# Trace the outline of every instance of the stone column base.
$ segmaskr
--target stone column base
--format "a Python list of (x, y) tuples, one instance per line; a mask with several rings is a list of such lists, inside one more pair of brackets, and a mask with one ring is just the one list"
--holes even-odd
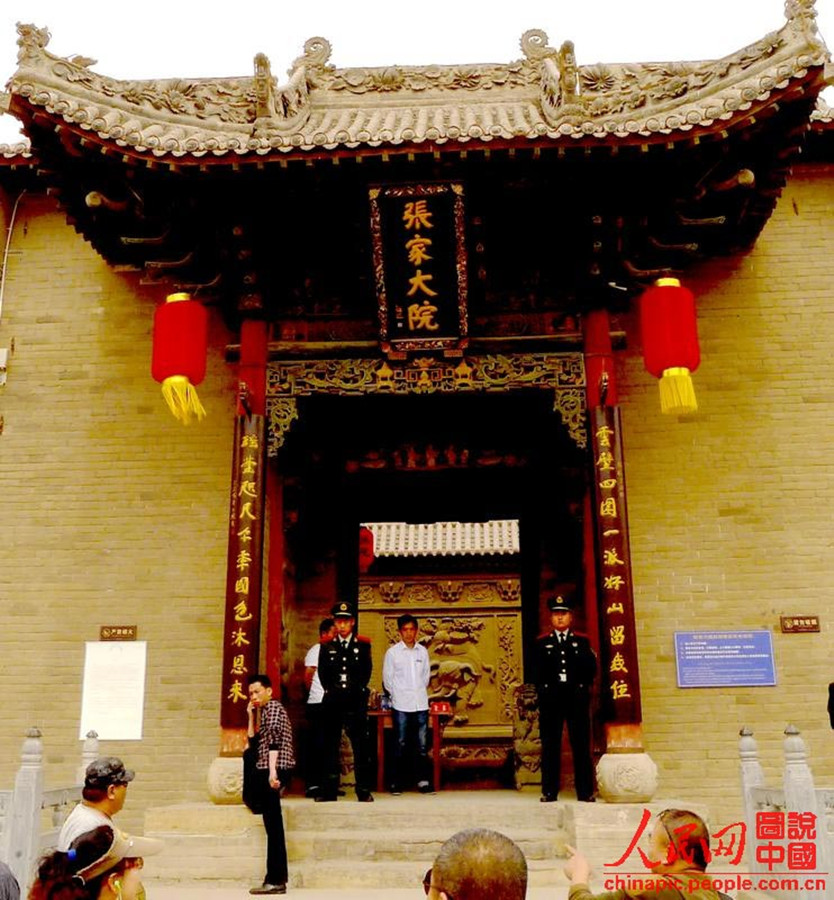
[(218, 757), (213, 760), (208, 770), (207, 783), (209, 798), (214, 804), (242, 804), (243, 764), (241, 757)]
[(648, 754), (644, 752), (605, 753), (600, 759), (596, 768), (598, 788), (601, 798), (610, 803), (638, 803), (650, 801), (656, 792), (658, 783), (657, 766)]

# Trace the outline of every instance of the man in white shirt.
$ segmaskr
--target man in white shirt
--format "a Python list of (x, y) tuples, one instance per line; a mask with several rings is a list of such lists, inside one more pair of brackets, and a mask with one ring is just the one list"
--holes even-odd
[(391, 786), (391, 794), (400, 795), (407, 775), (405, 770), (410, 750), (416, 755), (416, 777), (418, 790), (422, 793), (432, 793), (428, 752), (428, 698), (427, 689), (430, 678), (430, 665), (428, 652), (424, 646), (417, 642), (418, 622), (414, 616), (408, 614), (398, 617), (397, 624), (401, 640), (386, 651), (383, 666), (383, 685), (391, 701), (395, 740), (395, 750)]
[(87, 768), (82, 793), (82, 800), (71, 812), (65, 821), (60, 832), (57, 843), (57, 849), (62, 852), (66, 852), (74, 840), (81, 835), (98, 827), (105, 825), (116, 828), (111, 818), (123, 808), (125, 801), (128, 784), (134, 779), (135, 773), (131, 770), (126, 769), (122, 761), (115, 757), (105, 757), (94, 760)]
[(318, 673), (319, 656), (321, 644), (331, 640), (337, 635), (333, 618), (326, 618), (321, 621), (319, 628), (320, 642), (311, 646), (305, 657), (305, 683), (308, 690), (306, 709), (308, 724), (308, 756), (306, 770), (306, 797), (314, 798), (319, 792), (322, 784), (323, 748), (323, 740), (324, 726), (322, 722), (322, 703), (324, 692)]

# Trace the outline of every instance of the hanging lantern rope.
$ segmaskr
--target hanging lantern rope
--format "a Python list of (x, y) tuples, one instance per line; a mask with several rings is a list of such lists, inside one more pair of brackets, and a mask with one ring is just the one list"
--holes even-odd
[(193, 420), (201, 420), (206, 414), (197, 394), (196, 385), (200, 384), (205, 376), (207, 339), (207, 316), (205, 308), (197, 301), (191, 300), (187, 293), (176, 293), (168, 295), (165, 303), (156, 309), (154, 317), (152, 375), (162, 386), (163, 398), (176, 419), (187, 425)]

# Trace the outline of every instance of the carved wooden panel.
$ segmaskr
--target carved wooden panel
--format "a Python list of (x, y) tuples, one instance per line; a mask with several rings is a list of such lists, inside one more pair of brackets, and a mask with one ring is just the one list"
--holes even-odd
[(541, 744), (537, 694), (535, 686), (531, 684), (518, 685), (515, 692), (514, 745), (515, 771), (515, 782), (517, 788), (541, 783)]
[(406, 362), (369, 358), (349, 359), (289, 360), (270, 362), (267, 371), (267, 413), (269, 420), (269, 455), (275, 456), (285, 440), (287, 430), (297, 417), (296, 398), (300, 396), (322, 395), (351, 396), (374, 395), (413, 395), (496, 392), (537, 389), (554, 391), (554, 407), (577, 446), (584, 449), (588, 443), (585, 419), (585, 379), (584, 360), (581, 353), (504, 353), (493, 355), (469, 355), (454, 365), (449, 361), (422, 357)]

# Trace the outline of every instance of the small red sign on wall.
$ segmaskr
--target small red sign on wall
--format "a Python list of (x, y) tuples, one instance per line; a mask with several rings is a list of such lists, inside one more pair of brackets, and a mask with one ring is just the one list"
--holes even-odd
[(813, 615), (798, 616), (780, 616), (781, 633), (809, 633), (820, 632), (819, 616)]
[(136, 625), (110, 625), (106, 626), (100, 626), (100, 641), (135, 641), (137, 638), (138, 629)]

